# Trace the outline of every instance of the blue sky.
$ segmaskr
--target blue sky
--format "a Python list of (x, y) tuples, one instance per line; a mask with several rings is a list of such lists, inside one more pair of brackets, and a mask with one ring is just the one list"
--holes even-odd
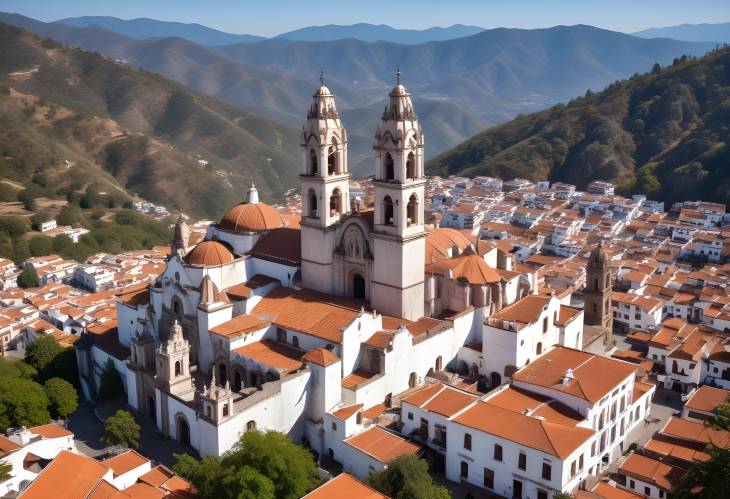
[(329, 24), (350, 24), (358, 22), (380, 23), (402, 28), (423, 28), (436, 25), (443, 26), (457, 23), (477, 25), (488, 28), (501, 26), (526, 28), (547, 27), (559, 24), (587, 24), (619, 31), (630, 32), (652, 27), (689, 23), (713, 23), (730, 21), (730, 0), (388, 0), (114, 0), (0, 0), (0, 11), (15, 12), (44, 21), (53, 21), (64, 17), (88, 15), (106, 15), (124, 18), (147, 17), (172, 21), (195, 22), (228, 32), (273, 35), (303, 26)]

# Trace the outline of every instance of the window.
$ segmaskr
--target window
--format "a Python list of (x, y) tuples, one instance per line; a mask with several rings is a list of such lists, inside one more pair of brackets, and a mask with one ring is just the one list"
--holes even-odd
[(332, 430), (333, 431), (337, 431), (337, 426), (336, 422), (332, 422), (331, 426)]
[(446, 446), (446, 430), (445, 426), (436, 424), (434, 428), (434, 437), (433, 441), (435, 444), (445, 448)]
[(629, 485), (631, 489), (635, 489), (635, 481), (633, 480), (629, 480)]
[(537, 499), (548, 499), (548, 494), (546, 491), (539, 489), (537, 491)]
[(222, 415), (223, 417), (227, 417), (229, 414), (229, 406), (230, 405), (226, 404), (223, 406)]
[(493, 455), (493, 459), (497, 461), (502, 461), (502, 446), (498, 444), (495, 444), (494, 447)]
[(547, 332), (548, 326), (548, 319), (546, 316), (543, 320), (543, 334)]
[(596, 442), (594, 441), (591, 446), (591, 457), (595, 456), (596, 452)]
[(579, 460), (578, 469), (582, 471), (584, 467), (584, 457), (582, 454), (579, 456)]
[(659, 490), (659, 497), (662, 499), (664, 498), (664, 492), (663, 490)]
[(413, 420), (414, 418), (413, 414), (414, 413), (410, 412), (409, 411), (407, 416), (409, 420)]
[(520, 453), (518, 457), (518, 468), (521, 470), (526, 470), (526, 454), (525, 454), (521, 452)]
[(281, 328), (277, 328), (277, 341), (286, 343), (287, 338), (286, 332), (285, 330)]
[(647, 486), (645, 486), (644, 489), (644, 494), (648, 497), (650, 496), (651, 488)]
[(543, 463), (542, 468), (542, 478), (546, 480), (551, 480), (551, 464), (549, 463)]
[(468, 463), (464, 461), (461, 462), (460, 476), (463, 478), (467, 478), (468, 476)]
[(494, 471), (488, 468), (484, 468), (484, 486), (488, 488), (494, 488)]
[(465, 433), (464, 436), (464, 440), (463, 445), (464, 449), (469, 450), (471, 450), (472, 446), (472, 441), (471, 436), (469, 433)]
[(246, 422), (246, 431), (255, 431), (256, 429), (256, 422), (253, 420)]
[(576, 473), (576, 461), (573, 461), (571, 464), (571, 468), (570, 475), (571, 477), (575, 475)]

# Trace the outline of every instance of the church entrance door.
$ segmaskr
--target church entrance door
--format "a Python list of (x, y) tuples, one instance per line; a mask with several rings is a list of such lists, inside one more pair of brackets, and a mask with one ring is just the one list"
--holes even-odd
[(366, 287), (364, 278), (360, 274), (356, 274), (353, 278), (353, 294), (354, 298), (361, 299), (366, 299)]

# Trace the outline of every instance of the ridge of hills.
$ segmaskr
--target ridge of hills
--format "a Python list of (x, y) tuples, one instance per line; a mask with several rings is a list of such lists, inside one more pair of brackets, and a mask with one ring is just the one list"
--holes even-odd
[(244, 189), (253, 177), (264, 199), (277, 201), (285, 190), (294, 186), (297, 172), (296, 130), (210, 97), (185, 88), (156, 74), (131, 68), (96, 54), (64, 46), (50, 39), (41, 39), (26, 30), (0, 23), (0, 44), (3, 48), (0, 60), (0, 176), (22, 182), (35, 173), (45, 173), (59, 189), (72, 183), (82, 186), (91, 181), (100, 181), (112, 188), (124, 190), (159, 204), (201, 216), (214, 217), (242, 199)]
[(509, 122), (490, 128), (428, 162), (427, 172), (440, 175), (491, 175), (509, 179), (517, 177), (568, 182), (582, 189), (593, 179), (613, 181), (621, 194), (640, 193), (667, 202), (700, 199), (730, 204), (730, 145), (730, 48), (713, 51), (700, 59), (678, 57), (670, 67), (656, 67), (649, 73), (614, 83), (602, 92), (587, 94), (564, 105), (557, 105), (541, 112), (520, 116)]

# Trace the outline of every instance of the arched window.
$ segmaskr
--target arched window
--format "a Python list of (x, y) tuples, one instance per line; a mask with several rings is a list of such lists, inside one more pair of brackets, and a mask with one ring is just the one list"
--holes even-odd
[(309, 211), (309, 216), (314, 218), (318, 218), (317, 197), (315, 191), (311, 188), (308, 193)]
[(385, 176), (386, 180), (395, 180), (394, 167), (394, 161), (390, 153), (386, 153), (384, 160)]
[(292, 344), (295, 348), (299, 348), (299, 341), (297, 336), (293, 336), (292, 339)]
[(386, 225), (393, 225), (395, 224), (393, 204), (392, 200), (390, 196), (386, 196), (383, 200), (383, 210), (384, 218), (383, 223)]
[(416, 174), (416, 169), (415, 156), (412, 151), (408, 155), (406, 163), (406, 179), (415, 179), (417, 175)]
[(241, 373), (240, 371), (236, 371), (234, 375), (233, 390), (233, 391), (237, 392), (241, 390), (242, 386), (242, 378)]
[(536, 354), (539, 355), (542, 353), (542, 342), (538, 342), (537, 345), (536, 350)]
[(409, 377), (409, 388), (412, 388), (416, 386), (417, 380), (417, 376), (415, 372), (412, 372)]
[(217, 375), (218, 375), (217, 383), (221, 386), (225, 386), (227, 379), (227, 370), (226, 365), (222, 362), (220, 362), (218, 366), (218, 371)]
[(339, 215), (342, 211), (342, 197), (341, 192), (339, 188), (335, 188), (330, 198), (330, 214), (334, 216), (335, 215)]
[(178, 416), (176, 420), (176, 434), (178, 442), (186, 446), (190, 446), (190, 430), (189, 425), (186, 419), (182, 416)]
[(246, 431), (255, 431), (256, 429), (256, 422), (253, 420), (251, 420), (246, 423)]
[(223, 417), (227, 417), (229, 414), (229, 404), (227, 403), (223, 405), (222, 415)]
[(435, 371), (441, 371), (442, 369), (442, 357), (440, 356), (438, 356), (435, 362)]
[(407, 206), (407, 219), (408, 225), (418, 224), (418, 199), (415, 193), (410, 196)]
[(333, 136), (330, 146), (328, 150), (328, 174), (333, 175), (339, 173), (338, 149), (338, 145), (337, 141)]
[(317, 175), (318, 173), (318, 161), (316, 151), (312, 148), (311, 150), (310, 148), (309, 159), (309, 171), (310, 175)]
[(176, 361), (175, 363), (174, 370), (175, 377), (181, 376), (182, 374), (182, 370), (180, 361)]

